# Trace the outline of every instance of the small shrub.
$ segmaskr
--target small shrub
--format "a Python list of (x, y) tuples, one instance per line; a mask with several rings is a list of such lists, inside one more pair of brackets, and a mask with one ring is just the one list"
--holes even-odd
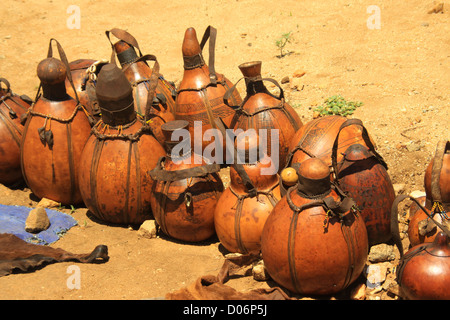
[(284, 56), (284, 55), (283, 51), (286, 45), (286, 44), (291, 42), (291, 33), (293, 32), (289, 32), (282, 35), (279, 39), (275, 41), (275, 45), (277, 46), (280, 51), (280, 58)]
[(338, 115), (346, 117), (347, 116), (353, 114), (357, 107), (363, 106), (363, 102), (357, 102), (347, 101), (340, 95), (335, 95), (326, 99), (323, 105), (316, 107), (313, 111), (318, 113), (319, 117), (321, 116), (334, 115)]

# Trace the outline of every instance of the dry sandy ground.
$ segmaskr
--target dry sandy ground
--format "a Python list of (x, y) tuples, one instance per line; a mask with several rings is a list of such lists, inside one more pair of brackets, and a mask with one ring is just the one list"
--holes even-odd
[[(123, 1), (85, 0), (67, 1), (7, 0), (0, 11), (0, 76), (10, 80), (14, 92), (34, 97), (39, 84), (35, 67), (46, 55), (50, 38), (56, 38), (62, 44), (70, 61), (82, 58), (109, 59), (112, 50), (104, 32), (115, 27), (125, 29), (137, 38), (143, 52), (155, 54), (160, 62), (162, 74), (168, 79), (179, 83), (183, 72), (181, 45), (186, 28), (194, 26), (200, 38), (208, 24), (217, 28), (216, 69), (235, 82), (241, 77), (238, 64), (255, 60), (263, 61), (263, 76), (280, 80), (300, 69), (306, 72), (298, 89), (291, 89), (288, 83), (283, 85), (288, 102), (294, 106), (305, 122), (312, 119), (314, 106), (319, 105), (328, 97), (339, 93), (346, 99), (365, 103), (355, 112), (354, 117), (361, 119), (377, 143), (380, 152), (388, 163), (393, 183), (404, 184), (405, 192), (423, 189), (423, 174), (439, 140), (449, 140), (450, 98), (450, 4), (444, 6), (444, 13), (427, 14), (436, 2), (415, 0), (405, 1), (307, 1), (219, 0)], [(159, 297), (188, 284), (204, 274), (216, 274), (225, 259), (218, 239), (197, 245), (179, 243), (167, 238), (149, 239), (139, 238), (136, 230), (105, 225), (90, 219), (85, 208), (79, 208), (72, 214), (80, 223), (53, 245), (75, 253), (89, 252), (99, 243), (109, 247), (110, 260), (104, 264), (81, 264), (81, 289), (68, 289), (67, 284), (69, 263), (53, 264), (33, 273), (12, 275), (0, 278), (0, 299), (141, 299)], [(12, 190), (1, 188), (0, 204), (36, 205), (28, 189)], [(373, 13), (366, 10), (372, 4), (380, 8), (381, 29), (369, 29), (366, 22)], [(73, 13), (66, 11), (71, 4), (80, 7), (80, 29), (68, 29), (67, 21)], [(279, 59), (275, 41), (290, 31), (292, 42), (286, 45), (287, 55)], [(236, 282), (236, 289), (246, 290), (267, 285), (247, 278)]]

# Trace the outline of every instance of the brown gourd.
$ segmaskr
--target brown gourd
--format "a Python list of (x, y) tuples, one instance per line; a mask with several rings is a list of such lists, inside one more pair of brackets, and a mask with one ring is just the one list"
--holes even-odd
[(450, 244), (449, 237), (450, 233), (447, 229), (445, 232), (439, 231), (432, 242), (422, 243), (412, 247), (401, 259), (396, 269), (397, 283), (398, 281), (401, 290), (402, 298), (409, 300), (450, 300)]
[(450, 210), (450, 141), (441, 141), (437, 144), (434, 156), (428, 165), (425, 171), (424, 177), (425, 199), (425, 203), (422, 202), (423, 209), (413, 204), (410, 210), (410, 221), (408, 225), (408, 235), (411, 245), (414, 246), (426, 242), (432, 242), (440, 230), (429, 216), (431, 216), (445, 226), (450, 227), (450, 219), (448, 215)]
[[(91, 116), (90, 118), (92, 127), (101, 118), (100, 109), (95, 94), (95, 88), (96, 78), (102, 66), (108, 62), (104, 61), (89, 59), (78, 59), (69, 63), (72, 80), (74, 86), (72, 86), (68, 78), (65, 82), (67, 94), (75, 99), (78, 98), (87, 111)], [(76, 91), (76, 96), (74, 91), (74, 90)]]
[[(261, 135), (263, 131), (267, 138), (263, 138), (267, 144), (267, 153), (273, 160), (277, 160), (279, 171), (284, 167), (289, 149), (289, 145), (296, 132), (303, 126), (303, 124), (297, 112), (285, 101), (283, 89), (275, 80), (267, 78), (262, 78), (261, 73), (262, 61), (253, 61), (238, 65), (240, 70), (244, 76), (246, 88), (246, 95), (242, 103), (235, 107), (235, 114), (228, 127), (235, 130), (242, 130), (255, 129)], [(265, 81), (274, 84), (280, 91), (278, 96), (269, 92), (264, 83)], [(228, 104), (228, 99), (235, 88), (236, 84), (225, 94), (224, 101)], [(272, 138), (278, 140), (272, 142)], [(275, 150), (271, 149), (275, 146)]]
[[(21, 151), (21, 164), (24, 178), (34, 195), (40, 198), (48, 198), (64, 205), (71, 204), (78, 204), (82, 202), (78, 181), (79, 160), (84, 146), (90, 134), (91, 128), (87, 111), (78, 100), (71, 97), (67, 94), (65, 83), (66, 76), (72, 82), (68, 61), (62, 47), (55, 39), (51, 39), (47, 58), (41, 61), (37, 68), (37, 74), (41, 83), (42, 97), (39, 89), (35, 102), (29, 109), (22, 140)], [(52, 52), (52, 41), (56, 42), (61, 60), (54, 58)]]
[(352, 199), (339, 192), (331, 183), (329, 167), (321, 160), (316, 158), (311, 158), (303, 162), (298, 170), (298, 183), (289, 189), (285, 196), (279, 201), (266, 221), (261, 238), (261, 251), (265, 266), (272, 279), (283, 287), (294, 293), (305, 295), (330, 295), (342, 291), (355, 281), (360, 275), (365, 265), (368, 254), (368, 238), (364, 221)]
[(154, 137), (151, 129), (145, 121), (137, 117), (133, 102), (133, 94), (131, 86), (122, 71), (115, 64), (107, 64), (100, 70), (96, 87), (96, 94), (101, 112), (101, 120), (93, 127), (91, 135), (84, 148), (80, 161), (79, 179), (81, 192), (84, 203), (89, 210), (97, 219), (110, 223), (125, 225), (137, 225), (152, 218), (150, 201), (152, 196), (151, 189), (153, 181), (147, 173), (156, 166), (158, 159), (166, 153), (163, 148)]
[(276, 169), (270, 170), (272, 162), (264, 150), (260, 150), (260, 145), (257, 134), (242, 134), (236, 138), (236, 152), (243, 158), (230, 165), (230, 185), (222, 194), (216, 207), (214, 215), (214, 220), (217, 236), (224, 247), (231, 252), (259, 254), (261, 246), (261, 234), (266, 220), (276, 204), (281, 198), (279, 183), (279, 177)]
[[(334, 143), (339, 132), (337, 147), (337, 155), (336, 162), (342, 161), (342, 154), (350, 145), (358, 143), (367, 146), (362, 135), (362, 126), (358, 125), (346, 125), (349, 121), (353, 121), (356, 119), (348, 119), (342, 116), (332, 115), (318, 118), (310, 121), (301, 127), (296, 133), (290, 142), (289, 151), (285, 165), (287, 167), (292, 166), (296, 163), (301, 163), (305, 160), (314, 157), (318, 158), (322, 160), (331, 167), (332, 163), (331, 157)], [(371, 140), (373, 145), (376, 147), (375, 143)]]
[(24, 128), (21, 121), (22, 117), (25, 116), (28, 109), (31, 103), (31, 99), (24, 95), (19, 96), (12, 91), (8, 80), (4, 78), (0, 78), (0, 183), (8, 186), (12, 186), (23, 182), (20, 160), (20, 149), (22, 137), (22, 133)]
[[(211, 142), (203, 137), (208, 129), (216, 128), (216, 119), (220, 118), (228, 129), (234, 114), (234, 109), (223, 103), (223, 98), (227, 90), (232, 87), (232, 83), (222, 74), (215, 71), (215, 45), (217, 30), (210, 25), (205, 31), (201, 43), (198, 41), (195, 29), (191, 27), (186, 30), (182, 46), (182, 52), (184, 64), (183, 77), (177, 91), (175, 114), (176, 120), (186, 120), (189, 124), (189, 129), (193, 138), (191, 142), (196, 153), (202, 152)], [(233, 90), (230, 94), (230, 99), (234, 105), (240, 104), (242, 100), (237, 90)], [(209, 60), (208, 64), (204, 61), (202, 50), (209, 38)], [(197, 125), (201, 130), (195, 131), (195, 125)], [(198, 148), (194, 146), (194, 142), (198, 143)]]
[[(369, 239), (369, 245), (373, 245), (386, 242), (393, 239), (401, 251), (400, 236), (395, 230), (391, 230), (391, 225), (397, 223), (397, 216), (391, 214), (391, 209), (396, 195), (388, 171), (388, 167), (382, 156), (376, 151), (367, 131), (359, 119), (349, 119), (343, 123), (339, 131), (333, 144), (331, 159), (335, 183), (350, 197), (355, 201), (365, 221)], [(338, 143), (340, 135), (347, 126), (359, 126), (361, 129), (361, 135), (365, 145), (358, 143), (354, 143), (342, 152), (342, 160), (338, 163)]]
[[(156, 222), (163, 234), (180, 241), (191, 242), (200, 242), (208, 239), (215, 234), (214, 221), (214, 211), (219, 198), (223, 191), (223, 183), (218, 173), (220, 166), (214, 163), (210, 164), (200, 155), (191, 151), (191, 143), (189, 138), (188, 122), (183, 120), (177, 120), (164, 123), (161, 127), (166, 139), (166, 155), (160, 158), (157, 165), (149, 174), (154, 181), (152, 189), (151, 207)], [(181, 131), (187, 134), (181, 141), (173, 135)]]
[[(143, 55), (137, 41), (131, 34), (124, 30), (116, 28), (105, 32), (109, 40), (111, 34), (120, 40), (114, 43), (111, 42), (113, 51), (112, 53), (111, 62), (115, 63), (116, 57), (123, 71), (133, 88), (134, 105), (138, 115), (143, 118), (146, 111), (147, 105), (151, 106), (148, 111), (150, 116), (148, 120), (150, 126), (161, 145), (164, 145), (164, 136), (160, 128), (163, 123), (174, 120), (176, 91), (173, 83), (166, 80), (159, 71), (159, 69), (156, 74), (149, 65), (148, 61), (156, 59), (155, 55)], [(157, 81), (157, 86), (149, 96), (150, 83), (153, 78)]]

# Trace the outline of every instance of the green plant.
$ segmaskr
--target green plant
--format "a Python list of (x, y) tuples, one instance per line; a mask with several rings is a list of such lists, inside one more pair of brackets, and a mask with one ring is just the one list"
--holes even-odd
[(284, 49), (287, 44), (291, 42), (291, 36), (292, 30), (291, 32), (283, 34), (279, 39), (275, 41), (275, 45), (277, 46), (280, 51), (280, 58), (284, 56), (285, 55), (283, 52)]
[(318, 112), (319, 116), (335, 115), (346, 116), (353, 114), (357, 107), (363, 106), (363, 102), (357, 102), (347, 101), (340, 95), (335, 95), (326, 99), (323, 105), (317, 107), (312, 111)]

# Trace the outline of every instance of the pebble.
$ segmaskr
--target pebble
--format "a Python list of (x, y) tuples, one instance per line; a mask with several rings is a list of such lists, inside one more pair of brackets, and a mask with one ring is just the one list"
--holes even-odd
[(37, 207), (50, 208), (56, 208), (60, 207), (61, 204), (60, 203), (47, 198), (42, 198), (37, 205)]
[(295, 78), (299, 78), (305, 75), (307, 73), (303, 70), (299, 69), (300, 70), (296, 70), (293, 74), (294, 79)]
[(376, 262), (382, 262), (394, 260), (395, 258), (394, 246), (389, 245), (384, 243), (376, 245), (375, 245), (370, 248), (369, 255), (369, 261), (373, 263)]
[(25, 231), (32, 233), (38, 233), (45, 230), (49, 228), (50, 224), (50, 221), (48, 217), (45, 209), (41, 207), (36, 207), (38, 208), (33, 209), (30, 211), (25, 223)]
[(286, 76), (281, 79), (281, 84), (289, 83), (290, 79), (289, 80), (289, 76)]
[(365, 300), (366, 296), (366, 286), (364, 283), (360, 283), (351, 291), (350, 298), (353, 300)]
[(150, 239), (158, 237), (157, 236), (157, 228), (155, 220), (145, 220), (141, 225), (138, 231), (138, 235), (141, 237)]
[(266, 281), (270, 279), (270, 276), (265, 268), (263, 260), (261, 260), (259, 261), (254, 263), (252, 269), (252, 273), (254, 280), (259, 281)]

